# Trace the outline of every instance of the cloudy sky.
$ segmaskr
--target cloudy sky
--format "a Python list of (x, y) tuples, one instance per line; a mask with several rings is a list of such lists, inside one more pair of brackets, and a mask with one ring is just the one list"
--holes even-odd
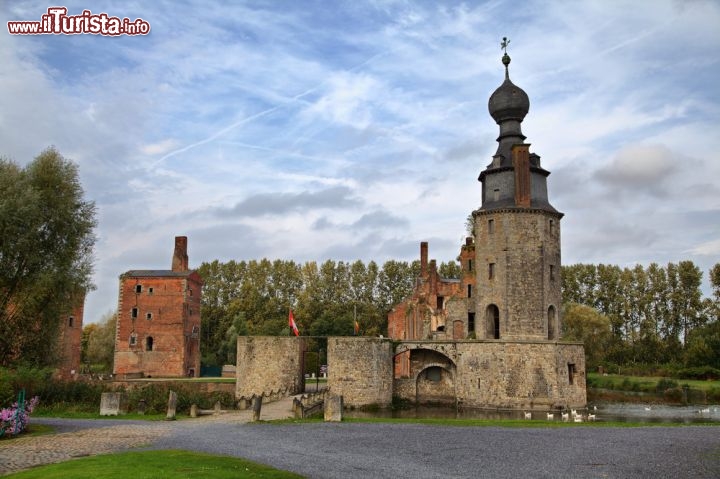
[(11, 36), (6, 29), (7, 20), (39, 20), (53, 2), (31, 1), (2, 2), (0, 15), (0, 155), (24, 165), (50, 144), (78, 164), (86, 196), (98, 204), (95, 290), (87, 297), (85, 323), (93, 322), (116, 307), (119, 274), (130, 269), (169, 268), (175, 235), (188, 235), (190, 266), (217, 259), (367, 260), (416, 260), (420, 241), (430, 241), (430, 255), (440, 261), (454, 260), (465, 235), (465, 218), (481, 204), (478, 177), (495, 151), (498, 128), (487, 112), (487, 98), (503, 81), (501, 37), (510, 37), (511, 79), (528, 93), (532, 105), (522, 129), (548, 171), (551, 203), (566, 215), (562, 223), (563, 263), (649, 264), (694, 260), (705, 272), (720, 259), (720, 3), (716, 1), (471, 1), (465, 2), (365, 1), (106, 2), (69, 0), (61, 3), (77, 16), (83, 10), (150, 22), (148, 36), (49, 35)]

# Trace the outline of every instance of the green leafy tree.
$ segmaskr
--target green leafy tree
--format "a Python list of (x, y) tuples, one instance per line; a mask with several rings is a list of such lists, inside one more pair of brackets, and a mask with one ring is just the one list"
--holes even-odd
[(612, 335), (610, 322), (608, 318), (593, 308), (585, 305), (574, 303), (568, 303), (564, 305), (563, 318), (563, 340), (576, 341), (584, 343), (588, 368), (595, 368), (607, 359), (606, 356), (607, 350), (612, 341)]
[(69, 313), (91, 287), (92, 256), (95, 240), (96, 212), (94, 202), (85, 200), (76, 165), (62, 156), (53, 148), (48, 148), (23, 168), (10, 161), (0, 159), (0, 365), (7, 366), (20, 361), (36, 365), (51, 365), (55, 359), (54, 351), (59, 332), (59, 316)]
[(116, 327), (116, 319), (117, 315), (114, 311), (104, 315), (97, 325), (91, 324), (83, 328), (83, 334), (88, 330), (87, 339), (87, 347), (84, 361), (91, 366), (92, 370), (99, 371), (111, 372), (113, 367)]

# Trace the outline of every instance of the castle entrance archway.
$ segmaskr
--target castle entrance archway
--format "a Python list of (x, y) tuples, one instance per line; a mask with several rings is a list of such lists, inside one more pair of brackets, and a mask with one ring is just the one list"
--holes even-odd
[(455, 379), (456, 367), (452, 360), (438, 351), (425, 349), (412, 349), (410, 356), (411, 369), (415, 374), (415, 403), (420, 404), (452, 404), (456, 403)]

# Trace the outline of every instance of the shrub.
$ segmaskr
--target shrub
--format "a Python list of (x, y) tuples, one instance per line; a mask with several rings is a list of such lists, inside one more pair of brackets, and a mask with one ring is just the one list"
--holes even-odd
[[(19, 399), (11, 407), (0, 410), (0, 438), (6, 435), (16, 435), (21, 433), (26, 427), (29, 421), (30, 415), (38, 403), (39, 397), (35, 396), (30, 401), (26, 401)], [(24, 399), (24, 390), (22, 396)]]
[(720, 379), (720, 370), (709, 366), (701, 366), (699, 367), (693, 367), (681, 369), (678, 370), (675, 377), (682, 379), (696, 379), (703, 380)]
[(671, 379), (665, 378), (661, 378), (658, 382), (655, 388), (655, 392), (661, 393), (669, 389), (678, 387), (678, 382)]
[(683, 392), (682, 388), (676, 387), (674, 388), (666, 389), (664, 392), (665, 401), (673, 403), (683, 403)]

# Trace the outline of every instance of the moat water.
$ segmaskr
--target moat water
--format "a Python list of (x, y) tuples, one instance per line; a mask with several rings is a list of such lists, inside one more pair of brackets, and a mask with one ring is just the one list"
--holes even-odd
[[(713, 422), (720, 423), (720, 405), (705, 405), (677, 406), (650, 404), (607, 403), (594, 405), (585, 410), (578, 411), (581, 415), (595, 414), (596, 421), (611, 422), (671, 423), (694, 424)], [(451, 407), (433, 406), (420, 406), (418, 407), (396, 410), (384, 410), (371, 412), (361, 411), (348, 411), (344, 414), (348, 417), (377, 417), (412, 418), (469, 419), (524, 419), (523, 411), (466, 409), (458, 411)], [(532, 420), (541, 421), (548, 421), (546, 410), (531, 412)], [(560, 414), (555, 412), (553, 421), (561, 421)]]

